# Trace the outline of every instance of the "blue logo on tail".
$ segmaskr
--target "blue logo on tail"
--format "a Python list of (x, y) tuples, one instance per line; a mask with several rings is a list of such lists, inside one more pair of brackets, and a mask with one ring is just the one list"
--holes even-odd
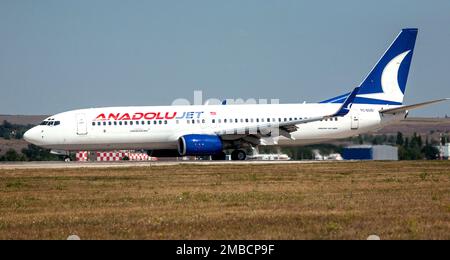
[[(404, 94), (406, 90), (406, 85), (418, 31), (418, 29), (403, 29), (399, 35), (362, 83), (361, 83), (359, 92), (354, 102), (356, 104), (375, 104), (402, 105)], [(349, 93), (321, 102), (322, 103), (343, 103), (350, 93)]]

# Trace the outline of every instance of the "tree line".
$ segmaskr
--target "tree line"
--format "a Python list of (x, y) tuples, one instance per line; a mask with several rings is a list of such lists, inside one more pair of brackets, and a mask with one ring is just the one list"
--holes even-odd
[(0, 161), (54, 161), (59, 160), (59, 157), (50, 153), (50, 150), (44, 149), (34, 145), (30, 144), (29, 143), (28, 147), (21, 150), (21, 153), (18, 153), (16, 150), (12, 149), (7, 150), (5, 154), (2, 156), (0, 156)]
[(34, 126), (32, 125), (23, 125), (13, 124), (5, 120), (4, 120), (2, 124), (0, 126), (0, 138), (7, 139), (5, 140), (15, 139), (19, 140), (23, 138), (24, 133), (32, 127)]
[[(434, 141), (430, 142), (428, 137), (426, 137), (426, 141), (424, 143), (422, 136), (415, 134), (411, 137), (403, 137), (403, 134), (401, 132), (397, 132), (396, 144), (399, 148), (399, 159), (402, 160), (422, 160), (420, 159), (434, 160), (438, 159), (440, 154), (438, 149), (436, 147), (439, 143), (439, 141)], [(446, 139), (443, 140), (445, 145)]]
[[(445, 144), (450, 142), (450, 137), (447, 135), (442, 136), (440, 140), (430, 139), (427, 135), (426, 139), (416, 133), (409, 137), (405, 137), (400, 131), (395, 135), (379, 135), (365, 134), (343, 140), (356, 145), (390, 145), (398, 147), (399, 155), (399, 160), (434, 160), (439, 159), (439, 150), (435, 147), (441, 144)], [(322, 144), (315, 145), (311, 145), (298, 147), (282, 147), (278, 148), (268, 147), (262, 147), (259, 149), (260, 153), (277, 153), (280, 151), (288, 155), (295, 160), (307, 160), (314, 159), (314, 151), (318, 150), (321, 154), (326, 155), (334, 153), (339, 153), (341, 154), (346, 145)]]
[[(44, 149), (34, 145), (30, 144), (25, 148), (20, 151), (20, 153), (13, 149), (5, 151), (4, 155), (0, 156), (0, 161), (49, 161), (58, 160), (59, 157), (50, 153), (50, 150)], [(13, 124), (5, 120), (0, 126), (0, 138), (8, 140), (14, 139), (19, 140), (23, 138), (24, 133), (35, 125), (25, 125)]]

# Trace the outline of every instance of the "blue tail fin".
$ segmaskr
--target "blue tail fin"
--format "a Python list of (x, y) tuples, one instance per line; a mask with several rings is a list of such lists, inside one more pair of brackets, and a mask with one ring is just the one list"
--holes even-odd
[[(418, 29), (403, 29), (396, 39), (385, 53), (362, 83), (361, 83), (359, 92), (354, 102), (356, 104), (379, 104), (400, 105), (403, 103), (403, 99), (406, 89), (406, 85), (418, 31)], [(343, 103), (350, 93), (348, 93), (320, 103)]]

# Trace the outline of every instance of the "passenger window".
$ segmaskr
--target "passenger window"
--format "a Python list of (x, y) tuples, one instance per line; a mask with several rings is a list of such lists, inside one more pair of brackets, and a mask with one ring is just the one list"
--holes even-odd
[(128, 121), (124, 121), (124, 125), (128, 125)]
[(119, 125), (122, 126), (122, 121), (121, 122), (120, 120)]
[(108, 125), (111, 126), (112, 124), (112, 122), (108, 122)]
[(130, 121), (130, 125), (133, 125), (134, 124), (133, 121)]
[(160, 126), (162, 123), (161, 119), (159, 122)]
[(215, 119), (212, 119), (212, 123), (215, 124)]
[(207, 122), (206, 121), (204, 118), (202, 121), (203, 124)]
[(166, 124), (167, 126), (168, 122), (167, 119), (166, 121), (165, 119), (164, 124)]
[(97, 125), (100, 126), (101, 124), (101, 122), (98, 122)]
[(114, 125), (117, 126), (117, 121), (114, 121)]
[(94, 122), (92, 122), (92, 126), (96, 126), (96, 123)]
[(103, 122), (103, 126), (106, 126), (107, 125), (106, 122)]

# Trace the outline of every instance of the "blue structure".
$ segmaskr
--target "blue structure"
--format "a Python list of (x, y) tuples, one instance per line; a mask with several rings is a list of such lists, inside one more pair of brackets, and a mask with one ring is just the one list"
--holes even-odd
[(393, 146), (381, 145), (371, 146), (373, 145), (363, 145), (359, 146), (352, 146), (344, 148), (342, 155), (345, 160), (392, 160), (398, 160), (398, 148)]

